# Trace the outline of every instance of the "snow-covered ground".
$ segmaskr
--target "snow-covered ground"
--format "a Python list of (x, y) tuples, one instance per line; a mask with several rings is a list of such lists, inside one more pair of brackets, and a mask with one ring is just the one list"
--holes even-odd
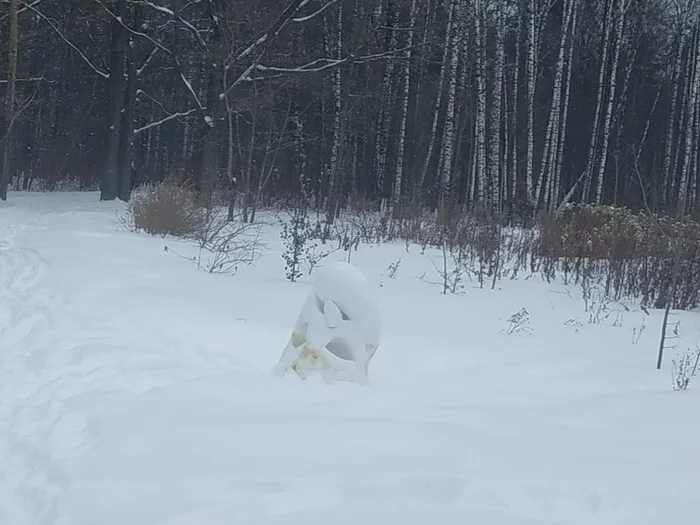
[[(631, 342), (645, 315), (634, 303), (618, 323), (589, 324), (579, 290), (544, 283), (537, 277), (501, 282), (496, 290), (479, 290), (468, 283), (463, 296), (446, 296), (416, 277), (430, 279), (440, 255), (398, 245), (362, 246), (351, 258), (373, 283), (384, 317), (382, 343), (371, 365), (369, 386), (274, 377), (269, 373), (285, 345), (309, 286), (308, 281), (293, 284), (285, 281), (277, 226), (267, 228), (268, 253), (252, 267), (245, 267), (235, 276), (209, 275), (163, 249), (188, 250), (174, 242), (122, 230), (115, 215), (122, 205), (98, 203), (96, 194), (11, 194), (8, 203), (0, 203), (0, 525), (344, 525), (401, 525), (688, 524), (700, 521), (700, 379), (685, 393), (670, 389), (671, 349), (662, 372), (654, 370), (660, 313), (652, 311), (637, 345)], [(681, 319), (679, 351), (700, 339), (700, 313), (676, 313), (672, 320)], [(524, 306), (530, 311), (532, 334), (506, 335), (507, 318)], [(388, 263), (403, 257), (396, 279), (386, 277)]]

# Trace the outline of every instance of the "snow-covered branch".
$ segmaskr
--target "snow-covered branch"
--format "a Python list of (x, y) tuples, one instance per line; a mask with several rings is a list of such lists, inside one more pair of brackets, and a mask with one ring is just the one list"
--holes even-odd
[[(392, 58), (403, 58), (402, 53), (417, 46), (406, 46), (406, 47), (385, 52), (368, 55), (356, 56), (351, 54), (339, 59), (323, 58), (319, 58), (305, 64), (297, 66), (277, 66), (252, 63), (246, 69), (234, 82), (227, 86), (224, 92), (219, 95), (219, 99), (222, 100), (237, 86), (243, 82), (251, 81), (266, 80), (277, 78), (282, 74), (291, 73), (314, 73), (340, 66), (347, 63), (362, 64), (374, 61)], [(276, 75), (256, 77), (251, 77), (251, 72), (255, 71), (277, 73)]]
[(207, 48), (206, 43), (202, 37), (199, 29), (176, 13), (172, 9), (159, 5), (147, 0), (139, 0), (140, 4), (160, 12), (161, 13), (171, 17), (181, 24), (194, 35), (200, 46), (205, 49)]
[(293, 17), (294, 13), (299, 9), (307, 4), (309, 0), (293, 0), (282, 12), (272, 25), (254, 42), (244, 50), (236, 57), (236, 61), (246, 57), (251, 54), (259, 48), (262, 48), (258, 54), (258, 60), (263, 56), (269, 46), (278, 36), (281, 31)]
[(110, 78), (110, 74), (101, 70), (95, 66), (85, 54), (74, 44), (69, 40), (52, 20), (47, 17), (35, 7), (41, 0), (36, 0), (29, 4), (24, 2), (20, 2), (24, 8), (29, 10), (36, 14), (40, 18), (44, 20), (62, 40), (78, 54), (81, 58), (95, 73), (103, 78), (108, 79)]
[(168, 122), (172, 120), (191, 115), (200, 110), (197, 108), (192, 108), (185, 112), (178, 112), (170, 115), (162, 119), (153, 122), (141, 127), (134, 130), (134, 135), (137, 135), (143, 132), (148, 130), (159, 126)]
[(337, 0), (331, 0), (325, 4), (320, 8), (314, 12), (306, 16), (299, 17), (293, 18), (293, 22), (300, 23), (305, 22), (312, 19), (325, 11), (329, 7), (333, 5), (339, 1)]
[(238, 60), (244, 58), (253, 52), (257, 47), (261, 45), (267, 40), (268, 36), (267, 34), (264, 34), (239, 54), (236, 58)]
[(169, 8), (162, 6), (156, 4), (147, 0), (140, 0), (139, 2), (140, 4), (158, 11), (169, 16), (173, 17), (175, 16), (175, 12)]
[(198, 109), (203, 112), (203, 106), (192, 85), (189, 81), (185, 76), (181, 66), (176, 58), (178, 70), (179, 75), (186, 88), (197, 105)]
[(338, 59), (320, 58), (303, 65), (294, 67), (285, 67), (273, 66), (257, 65), (256, 68), (259, 71), (268, 71), (280, 73), (291, 73), (314, 72), (322, 71), (340, 65), (349, 61), (351, 57), (344, 57), (346, 58)]
[[(33, 77), (31, 78), (19, 78), (15, 79), (15, 82), (36, 82), (43, 81), (45, 77)], [(4, 79), (0, 79), (0, 84), (6, 84), (8, 81)]]
[(137, 77), (141, 75), (143, 71), (149, 64), (158, 51), (158, 47), (154, 47), (151, 51), (146, 57), (140, 66), (136, 69)]

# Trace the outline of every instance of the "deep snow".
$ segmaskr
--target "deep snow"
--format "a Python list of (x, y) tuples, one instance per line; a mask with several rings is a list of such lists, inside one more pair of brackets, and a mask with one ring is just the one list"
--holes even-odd
[[(539, 277), (500, 282), (497, 290), (479, 290), (469, 282), (463, 296), (445, 296), (416, 277), (433, 273), (440, 254), (399, 245), (363, 246), (351, 257), (375, 288), (383, 318), (382, 342), (371, 364), (369, 386), (274, 377), (270, 372), (286, 343), (309, 288), (308, 281), (293, 284), (285, 281), (277, 226), (267, 227), (268, 252), (253, 266), (242, 268), (236, 276), (209, 275), (163, 249), (165, 245), (185, 253), (191, 249), (174, 241), (123, 231), (116, 216), (122, 205), (98, 203), (96, 193), (10, 194), (8, 203), (0, 203), (0, 525), (144, 525), (401, 524), (405, 525), (684, 524), (700, 520), (700, 378), (685, 393), (670, 390), (671, 349), (661, 373), (654, 368), (661, 313), (652, 311), (638, 345), (632, 344), (632, 331), (646, 315), (631, 302), (618, 327), (611, 318), (601, 324), (588, 324), (579, 290), (543, 283)], [(674, 313), (673, 320), (682, 319), (678, 351), (700, 340), (700, 313)], [(505, 335), (506, 319), (524, 306), (530, 311), (532, 334)], [(388, 279), (386, 266), (403, 257), (397, 279)], [(581, 327), (564, 324), (577, 317)]]

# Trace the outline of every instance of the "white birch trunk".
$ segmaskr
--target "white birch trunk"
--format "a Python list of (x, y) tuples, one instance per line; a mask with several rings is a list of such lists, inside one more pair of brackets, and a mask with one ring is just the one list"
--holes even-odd
[(452, 29), (454, 13), (452, 7), (448, 11), (448, 17), (444, 43), (443, 48), (443, 53), (437, 90), (438, 89), (433, 112), (433, 118), (429, 140), (428, 147), (418, 182), (415, 189), (416, 196), (420, 196), (426, 178), (429, 165), (435, 145), (436, 139), (439, 113), (442, 103), (443, 85), (444, 87), (445, 77), (450, 49), (449, 50), (450, 37), (452, 33)]
[(671, 171), (673, 153), (676, 140), (676, 133), (677, 121), (675, 117), (678, 111), (677, 107), (679, 86), (678, 88), (682, 61), (683, 50), (685, 46), (686, 32), (684, 28), (681, 28), (674, 63), (671, 82), (672, 96), (666, 136), (666, 141), (663, 161), (662, 176), (660, 183), (660, 199), (662, 203), (666, 203), (668, 199), (667, 192), (672, 186), (671, 182), (673, 178)]
[(495, 58), (493, 83), (494, 87), (491, 117), (491, 139), (489, 163), (489, 180), (491, 184), (491, 200), (499, 209), (503, 196), (501, 192), (502, 163), (503, 157), (501, 149), (502, 110), (505, 51), (504, 46), (504, 25), (505, 21), (504, 6), (500, 5), (497, 8), (497, 17), (495, 39), (496, 54)]
[(598, 141), (598, 132), (605, 88), (605, 75), (607, 68), (607, 60), (611, 28), (612, 24), (612, 8), (615, 0), (608, 0), (607, 9), (605, 10), (604, 23), (603, 52), (599, 72), (598, 89), (596, 97), (596, 107), (593, 122), (592, 132), (585, 174), (582, 199), (585, 203), (589, 199), (596, 148)]
[(684, 66), (685, 72), (685, 81), (683, 86), (682, 97), (680, 104), (680, 113), (678, 123), (679, 128), (676, 140), (679, 146), (676, 148), (672, 163), (669, 193), (669, 203), (673, 203), (678, 197), (678, 190), (681, 176), (679, 165), (682, 161), (684, 150), (680, 145), (685, 143), (684, 133), (688, 128), (687, 121), (690, 108), (690, 99), (692, 90), (695, 67), (695, 60), (693, 59), (699, 36), (695, 30), (688, 46), (686, 62)]
[[(341, 93), (341, 74), (342, 68), (336, 67), (333, 72), (333, 86), (334, 108), (333, 131), (333, 142), (330, 161), (330, 170), (328, 194), (329, 205), (333, 207), (337, 206), (334, 197), (338, 176), (339, 148), (340, 150), (342, 104)], [(342, 3), (338, 8), (336, 51), (336, 59), (342, 58), (342, 32), (343, 14)], [(331, 208), (330, 214), (334, 214), (336, 210)]]
[(415, 30), (416, 6), (417, 0), (412, 0), (409, 15), (409, 45), (405, 54), (405, 58), (403, 70), (403, 95), (401, 105), (401, 118), (399, 129), (395, 174), (395, 178), (392, 195), (392, 205), (395, 206), (400, 202), (402, 189), (405, 142), (408, 112), (410, 89), (410, 70), (412, 54), (412, 49), (415, 43)]
[[(454, 151), (454, 131), (455, 117), (454, 113), (460, 48), (459, 30), (464, 28), (465, 24), (458, 24), (453, 24), (450, 48), (451, 52), (446, 107), (445, 123), (443, 128), (441, 173), (440, 174), (440, 205), (443, 209), (450, 192), (453, 153)], [(466, 6), (460, 4), (460, 0), (452, 0), (451, 10), (462, 20), (466, 17)]]
[(693, 132), (694, 136), (693, 145), (693, 151), (691, 157), (691, 166), (689, 180), (688, 201), (687, 210), (692, 210), (696, 209), (697, 199), (698, 159), (699, 159), (700, 145), (700, 141), (698, 135), (698, 131), (700, 128), (700, 90), (698, 95), (696, 95), (695, 120), (693, 124)]
[(686, 122), (684, 155), (678, 187), (678, 204), (679, 216), (685, 215), (688, 193), (688, 185), (690, 174), (691, 153), (693, 149), (693, 141), (697, 139), (697, 130), (695, 126), (695, 115), (698, 110), (698, 91), (700, 87), (700, 54), (697, 43), (692, 48), (692, 59), (690, 59), (694, 65), (693, 73), (689, 80), (691, 89), (687, 107), (689, 114)]
[(523, 21), (522, 13), (519, 13), (515, 41), (516, 52), (513, 76), (511, 124), (510, 137), (511, 146), (512, 150), (511, 155), (511, 162), (509, 171), (509, 175), (511, 182), (509, 198), (512, 204), (516, 196), (518, 180), (518, 162), (517, 145), (518, 141), (517, 128), (518, 121), (517, 117), (518, 109), (518, 101), (521, 52), (520, 40), (521, 40)]
[(605, 170), (607, 159), (607, 152), (610, 134), (611, 120), (616, 90), (617, 75), (617, 71), (619, 60), (620, 50), (622, 46), (622, 39), (625, 23), (625, 16), (629, 0), (619, 0), (616, 35), (614, 45), (614, 53), (612, 66), (610, 76), (610, 87), (608, 97), (608, 102), (603, 131), (603, 140), (601, 148), (601, 158), (599, 166), (595, 199), (595, 204), (600, 205), (602, 201), (602, 194)]
[[(384, 193), (387, 158), (389, 137), (389, 133), (391, 122), (391, 109), (393, 105), (392, 100), (393, 96), (392, 84), (395, 61), (391, 59), (387, 60), (382, 83), (382, 93), (380, 113), (378, 129), (375, 142), (375, 167), (376, 187), (378, 196), (384, 198)], [(389, 52), (395, 52), (397, 45), (397, 25), (395, 20), (387, 18), (394, 14), (390, 8), (386, 15), (388, 27), (391, 32), (389, 47)]]
[(561, 118), (561, 97), (566, 41), (571, 12), (571, 0), (563, 0), (563, 13), (559, 48), (552, 94), (552, 101), (549, 114), (545, 138), (545, 145), (542, 156), (535, 194), (537, 204), (542, 203), (545, 208), (549, 207), (548, 199), (552, 191), (552, 169), (554, 162), (554, 155), (557, 150), (559, 138), (559, 126)]
[(477, 92), (476, 125), (475, 137), (476, 141), (476, 151), (474, 177), (475, 189), (474, 201), (483, 202), (485, 197), (486, 174), (486, 88), (484, 67), (485, 59), (485, 30), (483, 0), (474, 0), (475, 4), (476, 44), (476, 74)]
[(578, 0), (573, 0), (572, 4), (571, 23), (570, 31), (571, 37), (568, 54), (567, 67), (567, 78), (564, 84), (564, 99), (562, 111), (562, 120), (561, 124), (560, 137), (558, 142), (552, 175), (554, 181), (550, 203), (550, 211), (554, 211), (557, 207), (559, 203), (559, 198), (563, 168), (563, 153), (566, 136), (568, 119), (568, 111), (571, 88), (571, 81), (573, 65), (573, 53), (576, 40), (575, 41), (578, 6)]
[(528, 19), (528, 44), (527, 67), (527, 139), (526, 162), (526, 197), (529, 204), (533, 204), (533, 180), (534, 158), (534, 109), (536, 85), (536, 57), (537, 47), (536, 30), (537, 8), (537, 0), (530, 0), (529, 4)]

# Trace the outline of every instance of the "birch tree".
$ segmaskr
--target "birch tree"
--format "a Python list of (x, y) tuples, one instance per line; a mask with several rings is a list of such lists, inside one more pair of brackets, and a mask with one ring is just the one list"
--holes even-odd
[(416, 22), (417, 0), (411, 0), (409, 15), (409, 27), (408, 25), (409, 36), (408, 40), (409, 44), (405, 54), (402, 72), (402, 89), (401, 112), (399, 130), (397, 140), (396, 164), (394, 182), (392, 192), (392, 205), (396, 208), (399, 204), (401, 199), (404, 173), (403, 173), (406, 138), (411, 80), (411, 61), (413, 48), (416, 40), (415, 36)]
[(601, 158), (598, 170), (597, 183), (595, 195), (595, 204), (600, 205), (602, 201), (602, 196), (604, 181), (605, 170), (608, 156), (608, 146), (611, 129), (611, 121), (616, 92), (617, 80), (617, 72), (624, 28), (626, 21), (625, 16), (630, 3), (634, 0), (618, 0), (618, 10), (615, 23), (616, 27), (616, 33), (614, 43), (614, 53), (610, 76), (608, 99), (607, 107), (603, 130), (603, 136), (601, 150)]
[[(382, 93), (378, 124), (375, 143), (375, 166), (376, 188), (377, 194), (380, 198), (384, 198), (385, 179), (389, 140), (389, 130), (391, 125), (392, 117), (394, 68), (394, 60), (386, 62), (382, 83)], [(395, 22), (395, 7), (392, 0), (388, 0), (385, 16), (385, 26), (389, 34), (388, 51), (395, 52), (397, 45), (397, 28)]]
[(593, 122), (592, 131), (585, 172), (584, 183), (582, 195), (582, 200), (587, 201), (590, 197), (590, 195), (595, 158), (598, 141), (598, 132), (600, 125), (600, 118), (604, 95), (606, 74), (612, 22), (612, 9), (615, 0), (605, 0), (604, 18), (603, 23), (602, 56), (600, 64), (596, 100), (596, 104)]
[(447, 4), (448, 8), (447, 23), (445, 32), (441, 64), (440, 68), (439, 79), (436, 86), (437, 92), (433, 107), (431, 128), (429, 132), (428, 145), (421, 172), (414, 189), (414, 199), (418, 200), (422, 202), (423, 197), (422, 193), (436, 141), (438, 130), (438, 122), (440, 110), (442, 103), (443, 90), (450, 52), (450, 42), (453, 32), (453, 27), (456, 3), (453, 0)]
[(562, 181), (564, 149), (567, 133), (567, 129), (573, 65), (573, 56), (575, 45), (575, 40), (578, 10), (578, 0), (572, 0), (570, 18), (570, 42), (568, 50), (567, 69), (567, 76), (564, 85), (564, 102), (563, 102), (561, 127), (555, 155), (554, 164), (552, 175), (553, 180), (552, 193), (550, 201), (550, 211), (555, 211), (560, 203), (559, 202), (560, 189)]
[[(338, 211), (339, 201), (339, 194), (342, 182), (339, 169), (341, 140), (342, 98), (342, 89), (341, 68), (336, 68), (333, 72), (333, 97), (334, 103), (333, 126), (333, 142), (331, 154), (330, 165), (329, 186), (328, 221), (332, 223)], [(336, 38), (336, 57), (340, 60), (342, 53), (342, 31), (343, 15), (342, 6), (340, 6), (337, 13)]]
[(487, 142), (486, 131), (487, 110), (486, 101), (485, 54), (486, 50), (485, 41), (486, 29), (485, 25), (483, 0), (475, 0), (474, 5), (475, 34), (476, 42), (475, 46), (476, 64), (475, 68), (476, 86), (475, 142), (469, 202), (483, 202), (485, 197), (486, 179), (486, 167), (487, 163), (486, 154), (486, 146)]
[[(450, 193), (452, 166), (454, 147), (455, 112), (457, 76), (460, 49), (459, 22), (452, 25), (452, 33), (450, 37), (450, 51), (448, 81), (446, 102), (445, 121), (443, 128), (439, 182), (439, 204), (441, 209), (445, 210)], [(461, 0), (452, 0), (451, 10), (458, 20), (466, 17), (466, 7)]]
[(561, 32), (557, 58), (552, 100), (547, 124), (544, 149), (540, 164), (539, 175), (535, 191), (537, 202), (545, 208), (550, 208), (551, 204), (554, 179), (554, 167), (559, 144), (561, 137), (562, 105), (562, 86), (564, 74), (566, 43), (572, 12), (573, 0), (562, 0), (562, 7), (563, 13), (561, 27)]
[(504, 5), (500, 5), (496, 8), (495, 53), (493, 83), (493, 93), (491, 119), (491, 138), (489, 164), (489, 179), (491, 183), (491, 201), (500, 207), (502, 197), (501, 190), (502, 186), (501, 179), (502, 175), (503, 155), (501, 148), (502, 118), (503, 91), (504, 79), (505, 57), (504, 41), (505, 23)]
[(692, 73), (688, 78), (688, 85), (690, 90), (690, 94), (688, 102), (685, 134), (684, 155), (681, 167), (677, 195), (677, 205), (680, 216), (684, 215), (688, 202), (688, 186), (690, 179), (690, 168), (693, 161), (691, 158), (694, 143), (698, 140), (697, 134), (696, 117), (698, 109), (698, 91), (700, 87), (700, 53), (698, 50), (699, 35), (696, 30), (695, 43), (690, 51), (688, 61), (693, 64)]
[(538, 10), (538, 4), (537, 0), (529, 0), (527, 14), (528, 34), (527, 41), (528, 45), (527, 50), (527, 75), (526, 79), (527, 103), (527, 135), (525, 179), (526, 199), (528, 204), (534, 204), (533, 170), (534, 168), (534, 108), (535, 102), (536, 80), (537, 48), (536, 25)]

